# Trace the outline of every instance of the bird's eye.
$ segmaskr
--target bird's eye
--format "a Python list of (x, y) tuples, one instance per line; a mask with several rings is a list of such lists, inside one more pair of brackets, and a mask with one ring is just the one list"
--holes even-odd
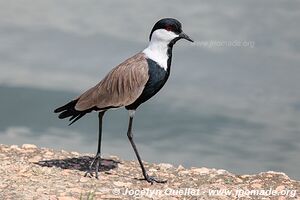
[(166, 29), (168, 31), (172, 31), (173, 29), (173, 27), (171, 26), (166, 26), (165, 30)]

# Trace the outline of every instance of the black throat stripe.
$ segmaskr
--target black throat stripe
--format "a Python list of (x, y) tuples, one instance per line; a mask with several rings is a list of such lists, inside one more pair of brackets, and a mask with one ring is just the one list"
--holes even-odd
[(148, 74), (149, 72), (149, 80), (148, 80), (142, 93), (135, 102), (125, 107), (126, 109), (131, 110), (135, 110), (138, 106), (146, 101), (156, 94), (164, 85), (168, 79), (169, 75), (169, 66), (167, 71), (166, 71), (156, 62), (151, 59), (147, 59), (149, 69)]

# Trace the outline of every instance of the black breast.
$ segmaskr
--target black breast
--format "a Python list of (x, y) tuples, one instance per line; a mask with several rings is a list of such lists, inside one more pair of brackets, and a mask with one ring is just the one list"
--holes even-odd
[(149, 72), (149, 80), (148, 80), (142, 93), (135, 102), (127, 106), (126, 105), (126, 109), (131, 110), (135, 110), (138, 106), (146, 101), (156, 94), (164, 85), (166, 82), (169, 76), (169, 66), (167, 71), (165, 71), (161, 66), (160, 68), (159, 64), (154, 61), (150, 59), (147, 59), (147, 60), (149, 68), (148, 74)]

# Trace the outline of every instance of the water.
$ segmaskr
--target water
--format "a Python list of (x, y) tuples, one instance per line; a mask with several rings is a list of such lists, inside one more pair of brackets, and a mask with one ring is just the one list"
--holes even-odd
[[(299, 27), (295, 25), (300, 16), (298, 2), (264, 1), (252, 1), (247, 3), (233, 0), (226, 2), (204, 1), (200, 3), (195, 1), (185, 4), (176, 1), (171, 5), (166, 2), (160, 2), (160, 9), (154, 9), (154, 4), (129, 1), (118, 8), (119, 0), (106, 3), (73, 1), (69, 2), (54, 1), (32, 2), (23, 5), (13, 1), (9, 3), (2, 2), (0, 8), (0, 136), (1, 143), (10, 144), (34, 143), (40, 146), (84, 152), (95, 152), (97, 144), (97, 113), (89, 114), (72, 126), (67, 126), (67, 121), (59, 120), (53, 112), (54, 108), (65, 103), (96, 83), (114, 66), (145, 47), (152, 24), (168, 10), (170, 15), (182, 20), (184, 29), (196, 42), (193, 46), (181, 40), (175, 47), (170, 80), (159, 94), (138, 109), (134, 123), (134, 135), (143, 160), (154, 162), (168, 162), (177, 165), (223, 168), (233, 172), (250, 174), (268, 170), (283, 171), (293, 178), (299, 179), (300, 158), (300, 86), (299, 82), (300, 68)], [(103, 151), (105, 155), (115, 154), (125, 159), (136, 159), (126, 136), (128, 113), (123, 109), (106, 113), (104, 120)], [(254, 47), (203, 46), (203, 42), (254, 41)], [(143, 13), (137, 19), (134, 10), (139, 10)]]

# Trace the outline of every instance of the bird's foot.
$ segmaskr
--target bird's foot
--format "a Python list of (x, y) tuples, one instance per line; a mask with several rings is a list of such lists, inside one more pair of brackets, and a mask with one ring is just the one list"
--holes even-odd
[(156, 178), (152, 176), (150, 176), (147, 174), (145, 174), (144, 177), (143, 181), (144, 180), (145, 180), (150, 183), (151, 183), (151, 186), (154, 182), (159, 183), (167, 183), (167, 180), (161, 180)]
[[(90, 176), (88, 177), (93, 177), (94, 175), (93, 176), (93, 171), (95, 171), (95, 178), (98, 179), (98, 174), (99, 168), (101, 164), (101, 158), (100, 153), (97, 153), (93, 160), (92, 161), (90, 165), (88, 170), (86, 172), (84, 176), (85, 177)], [(92, 169), (94, 168), (92, 168), (95, 163), (95, 170)]]

